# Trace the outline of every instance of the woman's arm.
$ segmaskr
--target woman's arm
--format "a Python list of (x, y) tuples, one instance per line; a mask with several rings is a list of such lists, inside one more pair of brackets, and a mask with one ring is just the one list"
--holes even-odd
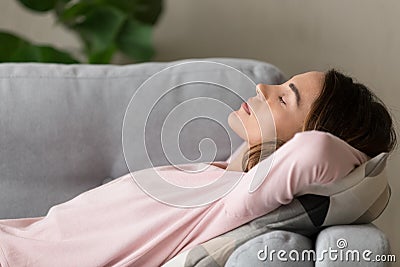
[[(315, 131), (300, 132), (275, 152), (270, 168), (265, 168), (258, 164), (243, 176), (241, 183), (232, 190), (224, 199), (225, 205), (227, 212), (236, 216), (258, 215), (260, 216), (276, 208), (280, 205), (288, 204), (298, 193), (304, 191), (308, 185), (315, 183), (322, 184), (326, 184), (340, 178), (344, 177), (349, 173), (357, 166), (368, 160), (366, 155), (351, 146), (344, 141), (328, 133)], [(250, 185), (255, 176), (259, 176), (263, 178), (260, 187), (252, 193), (249, 192)]]

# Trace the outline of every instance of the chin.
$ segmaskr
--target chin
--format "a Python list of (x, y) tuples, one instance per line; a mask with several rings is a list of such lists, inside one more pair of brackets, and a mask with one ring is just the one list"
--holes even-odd
[(228, 117), (228, 123), (232, 130), (241, 138), (245, 141), (247, 140), (246, 128), (245, 127), (237, 111), (234, 111), (230, 113)]

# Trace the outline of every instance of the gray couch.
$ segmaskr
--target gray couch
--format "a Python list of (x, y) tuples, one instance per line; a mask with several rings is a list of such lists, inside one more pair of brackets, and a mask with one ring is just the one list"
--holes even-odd
[[(275, 84), (283, 82), (285, 77), (278, 68), (266, 63), (253, 60), (220, 58), (200, 59), (219, 63), (188, 63), (194, 60), (163, 63), (147, 63), (123, 66), (97, 65), (70, 65), (23, 63), (6, 63), (0, 64), (0, 208), (0, 219), (44, 216), (51, 206), (64, 202), (85, 191), (135, 170), (174, 163), (187, 163), (187, 159), (195, 161), (225, 160), (242, 142), (229, 128), (226, 120), (230, 108), (237, 109), (242, 101), (256, 94), (254, 84), (259, 82)], [(389, 254), (389, 244), (383, 232), (371, 224), (359, 225), (345, 225), (328, 227), (312, 238), (288, 231), (276, 231), (256, 237), (235, 250), (227, 262), (228, 266), (386, 266), (382, 263), (361, 261), (357, 262), (330, 261), (288, 262), (268, 259), (263, 261), (257, 260), (257, 253), (267, 245), (269, 250), (314, 249), (317, 253), (329, 248), (336, 248), (336, 242), (340, 237), (351, 241), (351, 248), (362, 250), (369, 249), (375, 254)], [(176, 138), (176, 133), (180, 134), (178, 142), (180, 152), (173, 147), (167, 148), (170, 152), (166, 157), (160, 142), (162, 125), (168, 119), (167, 114), (180, 103), (194, 99), (199, 101), (190, 103), (170, 121), (163, 138)], [(173, 124), (183, 120), (188, 112), (202, 113), (205, 109), (215, 115), (212, 119), (196, 120), (187, 125)], [(131, 116), (129, 122), (124, 121), (124, 115), (134, 93), (140, 92), (135, 99), (137, 116)], [(122, 143), (122, 128), (124, 123), (131, 123), (130, 143)], [(124, 154), (123, 144), (135, 150), (134, 154)], [(219, 103), (208, 104), (211, 98), (217, 99)], [(150, 103), (152, 108), (143, 115)], [(214, 142), (200, 142), (203, 138)], [(124, 155), (130, 158), (128, 166)], [(158, 72), (151, 80), (147, 79)]]

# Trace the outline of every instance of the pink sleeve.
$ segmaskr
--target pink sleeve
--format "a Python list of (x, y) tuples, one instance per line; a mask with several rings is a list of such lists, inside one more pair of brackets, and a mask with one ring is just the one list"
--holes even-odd
[(327, 132), (315, 131), (308, 131), (306, 132), (298, 133), (288, 142), (277, 150), (272, 167), (266, 179), (274, 183), (277, 189), (282, 188), (286, 193), (286, 198), (278, 197), (281, 201), (285, 203), (308, 185), (314, 183), (319, 183), (326, 184), (336, 179), (344, 177), (352, 171), (356, 167), (369, 159), (364, 153), (354, 148), (339, 138)]
[[(326, 184), (336, 179), (344, 177), (349, 173), (357, 166), (368, 160), (368, 156), (356, 149), (337, 137), (327, 132), (315, 131), (308, 131), (297, 133), (293, 138), (276, 151), (270, 171), (262, 170), (257, 170), (257, 165), (250, 170), (243, 178), (247, 181), (240, 188), (236, 188), (230, 193), (242, 194), (242, 204), (238, 202), (235, 204), (232, 196), (228, 201), (232, 201), (233, 206), (246, 204), (245, 205), (247, 214), (264, 214), (274, 209), (283, 204), (288, 204), (300, 192), (309, 185), (313, 183), (319, 183)], [(252, 177), (259, 171), (265, 171), (266, 177), (259, 188), (252, 193), (248, 192)]]

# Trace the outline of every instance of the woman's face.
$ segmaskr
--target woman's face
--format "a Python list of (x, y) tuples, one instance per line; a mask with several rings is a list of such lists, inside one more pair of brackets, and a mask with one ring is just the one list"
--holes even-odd
[(280, 85), (257, 84), (256, 89), (256, 96), (249, 98), (247, 102), (244, 102), (238, 110), (231, 113), (228, 118), (228, 122), (231, 128), (243, 139), (247, 141), (251, 146), (266, 141), (277, 138), (285, 142), (292, 138), (296, 133), (301, 131), (305, 119), (311, 108), (312, 103), (316, 100), (322, 90), (324, 79), (324, 73), (313, 71), (294, 76), (286, 82)]

